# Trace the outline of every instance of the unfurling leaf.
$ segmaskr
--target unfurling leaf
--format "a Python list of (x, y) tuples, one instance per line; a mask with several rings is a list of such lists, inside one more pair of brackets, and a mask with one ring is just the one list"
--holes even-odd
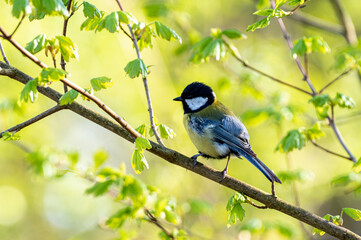
[(168, 139), (168, 138), (172, 138), (176, 136), (175, 132), (170, 128), (167, 126), (163, 124), (159, 124), (159, 129), (161, 136), (161, 138)]
[(90, 19), (94, 19), (96, 17), (100, 18), (101, 16), (101, 14), (99, 10), (93, 5), (85, 1), (83, 3), (83, 10), (84, 16), (90, 18)]
[(13, 4), (12, 13), (14, 17), (19, 18), (21, 14), (21, 13), (26, 14), (32, 13), (31, 12), (31, 8), (29, 4), (29, 0), (13, 0)]
[(63, 94), (61, 98), (59, 100), (59, 104), (62, 105), (66, 105), (70, 104), (77, 98), (78, 94), (78, 92), (76, 90), (72, 89)]
[(326, 94), (321, 94), (323, 95), (317, 95), (315, 96), (311, 99), (308, 101), (311, 103), (316, 107), (322, 107), (327, 103), (331, 102), (331, 100), (330, 96)]
[(231, 39), (236, 39), (240, 38), (243, 39), (247, 38), (246, 35), (239, 31), (235, 29), (226, 29), (228, 30), (223, 30), (221, 33)]
[(78, 51), (77, 53), (78, 48), (74, 42), (68, 37), (64, 36), (56, 36), (57, 41), (58, 39), (61, 54), (66, 62), (69, 62), (70, 58), (73, 58), (77, 60), (79, 59)]
[(128, 63), (124, 69), (127, 74), (128, 74), (130, 78), (134, 78), (140, 76), (138, 75), (142, 74), (142, 77), (146, 77), (148, 73), (146, 72), (148, 71), (147, 68), (142, 59), (136, 59)]
[(112, 80), (109, 78), (104, 76), (102, 77), (93, 78), (90, 80), (92, 88), (96, 91), (98, 91), (102, 89), (106, 89), (112, 86), (113, 84)]
[(306, 138), (305, 137), (302, 133), (300, 129), (296, 129), (288, 132), (286, 136), (283, 138), (277, 146), (276, 149), (276, 151), (284, 152), (286, 153), (291, 151), (294, 149), (300, 149), (305, 146), (306, 142)]
[(32, 103), (36, 101), (38, 94), (37, 88), (38, 84), (38, 80), (36, 77), (35, 79), (28, 81), (21, 92), (19, 101), (21, 102), (19, 103), (27, 102), (30, 100)]
[(228, 202), (226, 208), (228, 212), (228, 217), (227, 226), (229, 226), (236, 223), (237, 220), (242, 221), (245, 216), (245, 211), (242, 206), (241, 204), (246, 202), (246, 200), (245, 196), (239, 193), (237, 193), (231, 197)]
[(147, 126), (144, 124), (140, 125), (138, 128), (134, 129), (143, 136), (146, 137), (147, 133)]
[(342, 209), (344, 213), (345, 213), (350, 217), (356, 221), (361, 221), (361, 210), (352, 208), (344, 208)]
[(339, 93), (337, 93), (335, 99), (334, 97), (333, 102), (339, 106), (339, 107), (343, 108), (347, 108), (351, 109), (355, 107), (356, 105), (356, 104), (353, 99), (343, 94)]
[(27, 44), (25, 48), (30, 52), (30, 53), (35, 54), (39, 52), (46, 47), (46, 34), (41, 34), (37, 36), (34, 39), (28, 43)]
[(248, 31), (252, 31), (252, 32), (260, 28), (264, 28), (268, 26), (270, 23), (270, 17), (267, 17), (263, 19), (259, 21), (258, 21), (255, 23), (248, 26), (246, 30), (248, 33)]
[(15, 141), (20, 139), (22, 137), (18, 134), (20, 133), (12, 133), (7, 131), (3, 133), (1, 137), (4, 141)]
[(331, 50), (328, 45), (327, 42), (324, 41), (322, 37), (315, 36), (317, 37), (308, 37), (310, 38), (305, 37), (295, 40), (293, 49), (291, 51), (291, 55), (295, 54), (299, 56), (304, 56), (304, 55), (316, 52), (325, 53), (329, 53)]
[(106, 29), (111, 33), (113, 33), (119, 31), (120, 27), (119, 22), (119, 16), (117, 12), (113, 12), (103, 18), (99, 23), (99, 24), (96, 29), (96, 31), (103, 31), (101, 30)]
[(143, 153), (143, 150), (135, 149), (132, 155), (131, 159), (131, 163), (132, 167), (136, 174), (140, 174), (144, 169), (145, 168), (149, 168), (148, 164)]
[(67, 73), (67, 72), (62, 69), (56, 68), (43, 68), (43, 70), (41, 70), (41, 72), (38, 78), (39, 82), (39, 85), (46, 85), (50, 83), (51, 82), (59, 81), (64, 78)]
[(146, 149), (150, 149), (152, 147), (148, 139), (141, 137), (137, 137), (135, 141), (135, 143), (136, 149), (141, 150)]

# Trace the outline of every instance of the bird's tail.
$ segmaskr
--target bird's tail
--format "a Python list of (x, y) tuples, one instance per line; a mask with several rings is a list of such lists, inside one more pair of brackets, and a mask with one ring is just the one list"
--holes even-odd
[(274, 174), (272, 170), (271, 170), (260, 160), (256, 157), (253, 157), (247, 153), (243, 151), (242, 152), (240, 155), (247, 159), (253, 165), (264, 174), (267, 179), (272, 182), (275, 182), (282, 183), (278, 177)]

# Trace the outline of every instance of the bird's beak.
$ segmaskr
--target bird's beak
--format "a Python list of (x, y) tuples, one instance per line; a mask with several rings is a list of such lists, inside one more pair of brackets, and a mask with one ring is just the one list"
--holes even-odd
[(172, 100), (174, 101), (182, 101), (182, 98), (181, 97), (177, 97)]

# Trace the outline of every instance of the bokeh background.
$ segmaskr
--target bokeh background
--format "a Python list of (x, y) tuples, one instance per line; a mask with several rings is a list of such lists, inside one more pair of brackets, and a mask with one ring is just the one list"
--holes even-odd
[[(321, 216), (328, 214), (339, 215), (343, 207), (361, 208), (360, 196), (345, 193), (345, 189), (331, 186), (331, 180), (336, 176), (350, 172), (352, 166), (349, 161), (327, 154), (309, 144), (300, 151), (296, 150), (287, 155), (275, 151), (277, 144), (288, 130), (302, 126), (309, 127), (318, 120), (307, 96), (292, 89), (281, 86), (244, 68), (229, 55), (221, 63), (213, 61), (198, 65), (189, 63), (190, 45), (211, 33), (210, 29), (214, 27), (224, 29), (234, 28), (244, 32), (248, 25), (254, 23), (258, 18), (252, 14), (256, 9), (257, 2), (249, 0), (203, 1), (178, 0), (168, 1), (152, 1), (138, 0), (123, 2), (125, 10), (132, 13), (139, 21), (150, 22), (157, 19), (174, 29), (183, 39), (183, 44), (157, 39), (153, 41), (153, 49), (144, 49), (142, 55), (146, 64), (150, 66), (149, 85), (155, 114), (159, 122), (166, 124), (176, 132), (176, 138), (164, 141), (167, 146), (189, 156), (197, 153), (182, 125), (183, 110), (180, 104), (171, 100), (179, 95), (185, 86), (194, 81), (201, 81), (211, 86), (221, 101), (243, 119), (249, 131), (253, 149), (266, 164), (277, 173), (291, 169), (307, 169), (305, 181), (297, 183), (299, 198), (302, 207)], [(91, 183), (70, 174), (58, 179), (37, 178), (30, 172), (23, 147), (33, 150), (41, 148), (56, 149), (60, 151), (78, 151), (80, 158), (79, 169), (87, 169), (91, 164), (94, 152), (102, 148), (109, 153), (109, 160), (106, 164), (117, 168), (123, 162), (129, 173), (135, 174), (131, 167), (130, 160), (134, 146), (110, 132), (68, 111), (61, 111), (21, 131), (20, 143), (1, 141), (0, 149), (0, 239), (27, 240), (54, 240), (111, 239), (116, 234), (98, 227), (100, 223), (118, 208), (110, 197), (95, 198), (84, 193)], [(192, 239), (288, 239), (286, 232), (292, 231), (290, 239), (305, 239), (299, 222), (274, 210), (261, 210), (245, 205), (246, 217), (244, 221), (228, 228), (226, 205), (229, 198), (234, 192), (222, 186), (146, 153), (150, 167), (137, 177), (148, 184), (158, 187), (164, 194), (174, 196), (183, 214), (182, 226), (191, 233)], [(109, 76), (114, 82), (113, 87), (95, 94), (134, 127), (144, 123), (149, 124), (146, 99), (141, 79), (129, 79), (123, 69), (127, 63), (137, 57), (129, 39), (121, 33), (111, 34), (105, 31), (96, 33), (80, 31), (80, 25), (85, 19), (80, 9), (70, 20), (68, 34), (79, 48), (80, 61), (71, 61), (67, 66), (67, 71), (71, 73), (70, 79), (82, 87), (89, 87), (89, 79), (100, 76)], [(247, 33), (247, 39), (234, 41), (241, 54), (251, 65), (279, 78), (306, 89), (306, 85), (292, 58), (276, 21), (272, 20), (270, 26), (262, 30)], [(336, 54), (348, 44), (343, 37), (299, 23), (291, 18), (285, 18), (285, 23), (293, 40), (303, 36), (321, 35), (333, 50), (327, 55), (313, 54), (309, 60), (311, 80), (318, 90), (341, 72), (334, 68)], [(341, 92), (353, 98), (358, 106), (352, 110), (336, 110), (336, 121), (347, 144), (357, 158), (361, 156), (360, 140), (361, 128), (360, 120), (361, 86), (357, 73), (353, 72), (327, 90), (331, 96)], [(36, 115), (53, 106), (53, 102), (40, 95), (36, 104), (27, 103), (18, 108), (16, 104), (23, 85), (0, 75), (0, 129), (4, 130)], [(30, 22), (26, 19), (14, 37), (23, 46), (39, 34), (44, 33), (51, 37), (61, 34), (63, 21), (62, 17), (47, 17), (41, 21)], [(246, 161), (232, 158), (229, 170), (230, 175), (266, 191), (270, 191), (270, 184), (259, 171)], [(336, 24), (340, 23), (329, 0), (309, 1), (301, 11)], [(5, 41), (1, 41), (11, 64), (33, 77), (38, 76), (40, 68), (24, 57)], [(139, 233), (134, 239), (156, 239), (159, 231), (155, 226), (145, 223), (128, 222), (123, 229)], [(11, 6), (0, 0), (0, 25), (10, 33), (19, 21), (11, 15)], [(321, 145), (343, 154), (343, 150), (332, 131), (324, 126), (326, 136), (318, 141)], [(344, 4), (356, 26), (360, 31), (361, 8), (358, 0), (346, 0)], [(271, 230), (252, 234), (242, 229), (247, 224), (257, 226), (271, 223), (285, 226), (286, 231)], [(267, 116), (247, 117), (247, 110), (270, 107), (281, 113), (279, 121)], [(279, 197), (293, 203), (294, 195), (292, 184), (285, 183), (276, 187)], [(118, 9), (115, 1), (99, 1), (89, 1), (102, 10), (110, 12)], [(344, 215), (344, 226), (361, 234), (361, 225)], [(224, 169), (225, 161), (199, 159), (204, 163), (220, 170)], [(36, 56), (49, 65), (53, 62), (41, 52)], [(77, 100), (96, 111), (101, 112), (93, 103)], [(285, 106), (292, 106), (293, 112), (283, 112)], [(61, 84), (54, 84), (50, 87), (61, 91)], [(306, 226), (308, 231), (312, 231), (312, 227)]]

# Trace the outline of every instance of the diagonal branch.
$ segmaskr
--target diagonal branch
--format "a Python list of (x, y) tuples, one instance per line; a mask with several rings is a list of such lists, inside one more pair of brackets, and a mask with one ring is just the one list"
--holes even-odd
[(13, 36), (16, 32), (20, 26), (24, 19), (26, 15), (25, 13), (24, 13), (18, 24), (14, 30), (10, 35), (10, 38), (14, 37)]
[(8, 64), (10, 67), (10, 64), (7, 58), (4, 50), (0, 39), (0, 50), (3, 58), (6, 64)]
[[(124, 119), (119, 116), (110, 108), (98, 98), (95, 96), (89, 93), (79, 86), (65, 78), (60, 80), (62, 82), (71, 88), (88, 98), (96, 104), (105, 112), (115, 120), (125, 129), (131, 134), (135, 137), (143, 137), (138, 132), (127, 123)], [(43, 68), (49, 68), (46, 64), (42, 62), (33, 55), (14, 40), (10, 38), (8, 34), (0, 27), (0, 32), (4, 35), (6, 40), (7, 40), (14, 46), (22, 53), (31, 60), (39, 66)]]
[[(145, 90), (148, 105), (148, 109), (150, 121), (151, 128), (158, 143), (164, 146), (164, 144), (160, 137), (158, 131), (157, 133), (157, 128), (155, 124), (155, 120), (153, 108), (148, 85), (147, 77), (143, 76), (143, 83)], [(130, 24), (128, 24), (129, 31), (131, 35), (131, 39), (135, 48), (138, 60), (142, 60), (138, 44), (137, 39), (134, 34), (133, 30)], [(116, 0), (117, 4), (122, 12), (123, 11), (124, 11), (122, 6), (119, 0)], [(121, 30), (126, 33), (123, 29)], [(126, 36), (127, 34), (129, 38), (129, 36), (127, 33)]]
[[(200, 163), (193, 167), (193, 160), (176, 151), (172, 150), (151, 141), (152, 149), (146, 150), (173, 164), (179, 166), (204, 177), (214, 182), (241, 193), (263, 204), (268, 208), (276, 210), (304, 222), (329, 234), (340, 239), (354, 240), (361, 240), (361, 237), (349, 230), (341, 226), (338, 226), (318, 216), (299, 207), (294, 206), (283, 200), (273, 196), (261, 190), (227, 175), (225, 179), (219, 183), (222, 178), (222, 173), (206, 166)], [(103, 127), (123, 138), (131, 142), (135, 142), (135, 137), (115, 123), (105, 118), (99, 114), (75, 102), (67, 106), (68, 109), (93, 122), (98, 125)], [(4, 75), (9, 77), (24, 84), (33, 79), (24, 73), (1, 62), (0, 63), (0, 75)], [(52, 100), (57, 101), (61, 97), (60, 93), (50, 88), (38, 87), (38, 91)]]
[(352, 159), (351, 158), (337, 153), (323, 147), (319, 145), (313, 140), (311, 140), (311, 143), (316, 147), (321, 149), (326, 152), (339, 157), (347, 159), (352, 161)]
[(15, 126), (4, 131), (0, 133), (0, 138), (2, 138), (3, 134), (6, 132), (17, 132), (28, 126), (37, 122), (46, 117), (50, 116), (50, 115), (59, 111), (66, 108), (66, 106), (57, 105), (53, 107), (34, 117), (26, 121)]
[(149, 222), (154, 224), (164, 232), (169, 238), (173, 240), (175, 239), (173, 235), (166, 229), (161, 225), (157, 218), (155, 218), (151, 212), (147, 209), (144, 209), (145, 214), (148, 218), (149, 219), (145, 219), (148, 221), (149, 221)]
[(346, 75), (353, 70), (351, 69), (350, 69), (346, 70), (346, 71), (342, 73), (330, 82), (323, 87), (319, 92), (320, 95), (326, 88), (327, 88), (331, 85), (333, 84), (340, 79)]

